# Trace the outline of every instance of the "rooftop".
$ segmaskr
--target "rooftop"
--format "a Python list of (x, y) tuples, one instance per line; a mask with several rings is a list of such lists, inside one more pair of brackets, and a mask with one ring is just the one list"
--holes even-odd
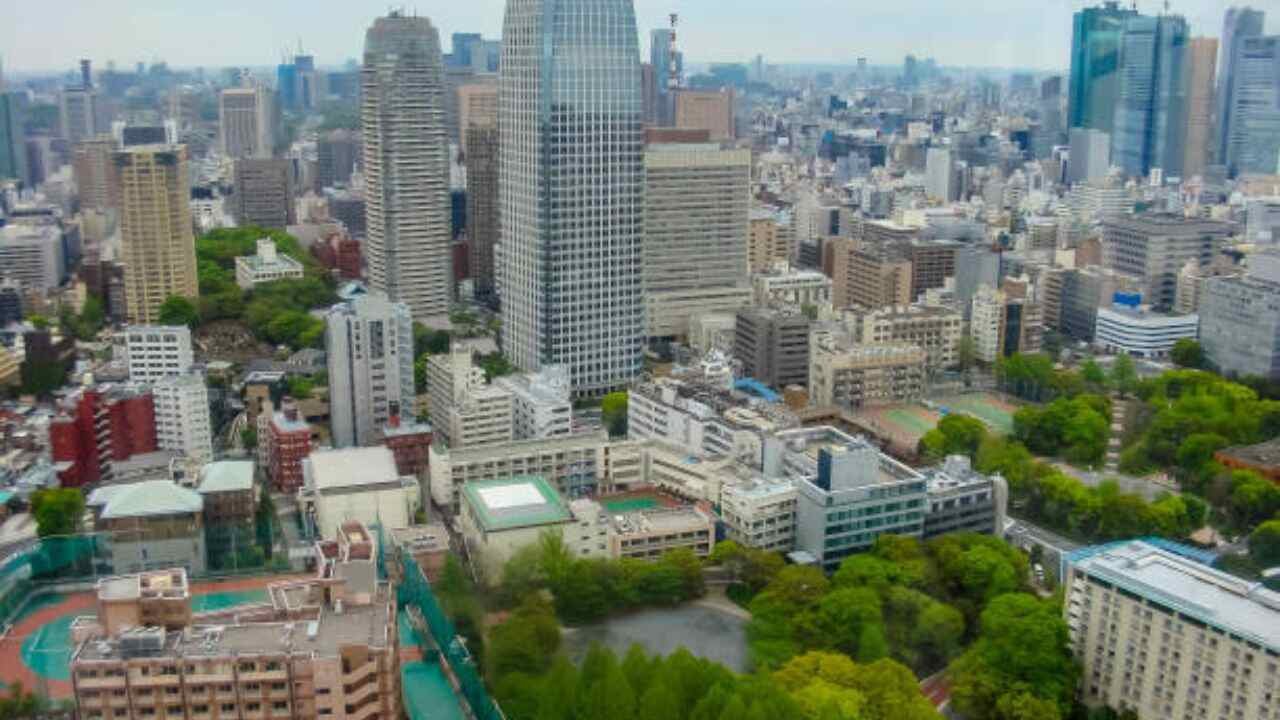
[(498, 531), (563, 523), (571, 520), (571, 514), (560, 495), (541, 476), (520, 476), (507, 479), (468, 483), (463, 486), (463, 500), (472, 508), (477, 520), (485, 531)]
[(1280, 467), (1280, 437), (1253, 445), (1229, 447), (1219, 451), (1223, 456), (1253, 465), (1265, 467)]
[(197, 492), (204, 494), (208, 493), (252, 490), (254, 482), (254, 472), (255, 466), (252, 461), (220, 461), (207, 464), (200, 470), (200, 480)]
[(1261, 645), (1273, 652), (1280, 652), (1280, 593), (1268, 590), (1259, 583), (1246, 581), (1147, 542), (1137, 539), (1078, 550), (1067, 557), (1065, 563), (1090, 576), (1110, 583), (1162, 606), (1224, 631)]
[(100, 518), (111, 519), (200, 513), (203, 508), (203, 500), (197, 492), (178, 486), (169, 480), (150, 480), (131, 484), (99, 487), (88, 498), (86, 505), (103, 507)]
[(387, 447), (347, 448), (314, 452), (303, 460), (304, 471), (315, 489), (323, 491), (341, 488), (351, 488), (399, 481), (399, 475), (392, 452)]
[(693, 506), (642, 510), (611, 517), (612, 526), (619, 534), (638, 533), (660, 533), (683, 532), (704, 528), (712, 524), (711, 520), (704, 512)]

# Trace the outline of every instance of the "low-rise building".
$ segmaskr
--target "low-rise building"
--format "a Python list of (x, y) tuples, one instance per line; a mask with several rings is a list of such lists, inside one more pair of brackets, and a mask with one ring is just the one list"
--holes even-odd
[(261, 415), (259, 432), (260, 463), (265, 466), (267, 475), (274, 488), (283, 492), (295, 492), (303, 483), (302, 460), (311, 454), (311, 428), (300, 415), (296, 404), (286, 399), (280, 411)]
[[(389, 532), (389, 542), (394, 553), (412, 558), (429, 583), (435, 583), (440, 579), (450, 550), (450, 536), (447, 528), (440, 524), (429, 524), (398, 528), (392, 528)], [(388, 569), (398, 568), (398, 563), (391, 562)]]
[(663, 441), (681, 449), (685, 455), (703, 458), (759, 456), (762, 436), (766, 433), (799, 425), (798, 421), (783, 405), (754, 399), (742, 392), (696, 378), (663, 377), (636, 384), (630, 392), (628, 406), (628, 431), (631, 438)]
[(202, 495), (192, 490), (181, 487), (168, 480), (152, 480), (126, 485), (105, 485), (94, 490), (85, 503), (93, 513), (95, 530), (107, 533), (110, 537), (111, 567), (118, 572), (136, 572), (161, 568), (183, 568), (195, 574), (203, 574), (206, 567), (206, 557)]
[[(459, 525), (469, 553), (485, 579), (494, 583), (500, 581), (504, 565), (522, 548), (536, 545), (544, 532), (559, 532), (563, 534), (575, 523), (569, 508), (556, 490), (543, 477), (532, 475), (467, 483), (462, 489)], [(575, 535), (571, 531), (564, 538), (572, 546)], [(589, 553), (603, 558), (607, 552)]]
[(417, 478), (400, 476), (392, 452), (386, 447), (364, 448), (349, 448), (314, 452), (302, 461), (303, 484), (299, 491), (299, 504), (310, 533), (318, 537), (331, 538), (343, 522), (356, 521), (368, 526), (407, 527), (422, 502)]
[(1280, 484), (1280, 437), (1252, 445), (1230, 447), (1217, 451), (1214, 455), (1215, 460), (1228, 468), (1253, 471), (1269, 479), (1275, 483)]
[(483, 370), (474, 364), (471, 348), (463, 344), (455, 344), (449, 353), (433, 356), (428, 360), (427, 377), (430, 416), (438, 437), (451, 447), (459, 448), (513, 441), (513, 394), (502, 386), (488, 384)]
[(927, 352), (927, 366), (931, 371), (954, 367), (959, 363), (959, 347), (963, 332), (963, 316), (960, 312), (937, 306), (912, 305), (885, 307), (860, 315), (860, 341), (867, 344), (908, 344), (917, 346)]
[(863, 344), (855, 342), (838, 327), (818, 327), (811, 336), (809, 394), (811, 403), (821, 407), (837, 406), (857, 409), (865, 405), (913, 401), (923, 398), (927, 364), (927, 353), (917, 345), (902, 343), (885, 343)]
[(395, 459), (397, 470), (401, 476), (410, 476), (425, 480), (428, 464), (429, 450), (434, 438), (432, 426), (424, 422), (402, 422), (401, 417), (395, 414), (381, 432), (381, 444), (391, 450)]
[(809, 334), (813, 321), (798, 308), (753, 308), (742, 309), (736, 315), (734, 357), (742, 363), (743, 375), (779, 389), (792, 385), (806, 386), (808, 382)]
[(269, 238), (262, 238), (257, 241), (255, 255), (236, 257), (236, 282), (243, 289), (248, 290), (259, 284), (286, 279), (301, 279), (304, 274), (302, 263), (289, 256), (279, 253), (274, 241)]
[(987, 476), (974, 470), (967, 455), (948, 456), (942, 465), (922, 471), (927, 483), (928, 505), (923, 534), (926, 539), (953, 532), (967, 532), (992, 535), (1003, 533), (1008, 503), (1008, 485), (1000, 475)]
[(220, 461), (207, 464), (200, 470), (196, 492), (202, 497), (205, 522), (210, 525), (220, 523), (247, 523), (253, 520), (257, 507), (258, 494), (254, 483), (255, 467), (253, 461)]
[(775, 303), (799, 306), (812, 306), (816, 308), (830, 308), (832, 301), (832, 280), (818, 271), (793, 269), (788, 265), (781, 265), (752, 275), (753, 300), (756, 305), (767, 306)]
[(790, 552), (794, 547), (796, 530), (798, 489), (794, 481), (786, 480), (769, 480), (762, 477), (756, 477), (725, 485), (721, 490), (720, 518), (725, 528), (725, 539), (734, 541), (744, 546), (783, 553)]
[(1238, 720), (1270, 720), (1276, 716), (1276, 689), (1280, 684), (1280, 594), (1197, 561), (1195, 550), (1171, 544), (1134, 540), (1087, 548), (1069, 554), (1064, 561), (1064, 615), (1075, 660), (1082, 666), (1080, 697), (1086, 704), (1133, 712), (1141, 720), (1173, 718), (1229, 717)]
[(708, 557), (714, 544), (715, 524), (713, 517), (707, 512), (696, 506), (684, 506), (673, 508), (657, 508), (610, 516), (610, 529), (608, 536), (610, 557), (648, 560), (657, 558), (670, 551), (687, 549), (700, 558)]
[(1098, 309), (1094, 344), (1106, 352), (1120, 354), (1149, 359), (1163, 359), (1169, 356), (1175, 344), (1182, 339), (1194, 339), (1198, 336), (1199, 320), (1197, 315), (1176, 315), (1154, 312), (1148, 308), (1116, 303), (1112, 307)]

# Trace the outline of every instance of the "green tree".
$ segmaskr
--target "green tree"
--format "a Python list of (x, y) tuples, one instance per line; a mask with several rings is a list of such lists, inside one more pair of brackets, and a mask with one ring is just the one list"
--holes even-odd
[(1106, 375), (1104, 371), (1098, 363), (1093, 358), (1089, 358), (1081, 367), (1081, 378), (1095, 391), (1100, 390), (1106, 383)]
[(976, 343), (971, 335), (965, 334), (961, 338), (957, 346), (958, 363), (961, 370), (966, 371), (970, 370), (974, 366), (976, 359)]
[(1115, 359), (1111, 367), (1109, 377), (1111, 385), (1121, 395), (1129, 394), (1135, 387), (1137, 380), (1137, 375), (1132, 359), (1126, 354), (1120, 354)]
[(1249, 553), (1252, 560), (1258, 565), (1264, 568), (1280, 565), (1280, 518), (1261, 523), (1249, 536)]
[(194, 302), (186, 297), (171, 294), (162, 304), (159, 309), (158, 322), (163, 325), (196, 327), (199, 323), (198, 311)]
[(31, 496), (31, 509), (37, 524), (37, 534), (41, 537), (60, 535), (70, 535), (79, 531), (81, 519), (85, 510), (85, 500), (81, 490), (74, 488), (39, 489)]
[(1205, 358), (1202, 346), (1196, 340), (1185, 338), (1177, 341), (1171, 351), (1171, 360), (1181, 368), (1202, 369), (1205, 363)]
[(647, 720), (683, 720), (679, 701), (672, 690), (664, 686), (654, 684), (645, 691), (640, 700), (638, 717)]
[(627, 432), (628, 396), (624, 390), (606, 395), (603, 399), (601, 405), (602, 419), (611, 436), (618, 437), (625, 436)]
[(491, 631), (487, 648), (487, 669), (495, 679), (514, 672), (533, 674), (541, 674), (549, 669), (551, 660), (559, 649), (561, 640), (559, 627), (552, 609), (547, 602), (536, 594), (528, 596), (522, 605), (504, 622)]
[(979, 420), (968, 415), (960, 413), (950, 413), (941, 419), (937, 427), (925, 434), (919, 444), (919, 452), (927, 461), (936, 461), (953, 454), (961, 454), (972, 457), (987, 434), (986, 426)]

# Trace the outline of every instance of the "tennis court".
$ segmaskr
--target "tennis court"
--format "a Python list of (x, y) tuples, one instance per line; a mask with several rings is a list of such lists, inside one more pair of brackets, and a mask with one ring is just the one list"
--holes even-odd
[(997, 395), (989, 393), (974, 393), (937, 400), (939, 406), (948, 408), (950, 412), (962, 412), (977, 418), (999, 433), (1007, 434), (1013, 431), (1013, 415), (1018, 409), (1017, 405)]
[(622, 514), (655, 508), (659, 505), (657, 498), (641, 497), (628, 498), (615, 500), (606, 500), (602, 502), (605, 509), (611, 514)]

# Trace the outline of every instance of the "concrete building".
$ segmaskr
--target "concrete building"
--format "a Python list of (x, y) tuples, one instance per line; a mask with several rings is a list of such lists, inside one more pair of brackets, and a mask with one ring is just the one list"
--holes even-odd
[(158, 448), (156, 435), (154, 401), (150, 391), (134, 385), (102, 385), (85, 388), (67, 397), (49, 424), (49, 447), (52, 461), (60, 465), (59, 478), (65, 488), (112, 482), (114, 464), (135, 456), (155, 452)]
[(536, 439), (569, 436), (573, 430), (572, 406), (568, 375), (563, 367), (549, 366), (537, 373), (513, 375), (495, 379), (494, 384), (510, 394), (512, 407), (512, 426), (513, 440)]
[(69, 661), (72, 690), (81, 718), (111, 718), (118, 703), (146, 717), (198, 716), (218, 720), (245, 717), (350, 720), (397, 717), (402, 713), (396, 603), (390, 585), (376, 580), (376, 551), (365, 529), (357, 527), (350, 532), (361, 540), (320, 545), (320, 570), (316, 578), (272, 583), (268, 588), (269, 603), (250, 612), (193, 614), (185, 574), (179, 569), (102, 579), (98, 584), (97, 620), (77, 623), (77, 644)]
[(76, 144), (72, 149), (73, 174), (79, 194), (82, 209), (104, 210), (116, 207), (116, 191), (114, 180), (114, 169), (111, 162), (112, 155), (118, 147), (115, 139), (109, 135), (98, 135)]
[(434, 439), (434, 429), (429, 423), (413, 421), (406, 422), (399, 417), (392, 417), (387, 426), (381, 430), (381, 444), (392, 451), (398, 472), (402, 476), (413, 476), (424, 482), (427, 478), (426, 473), (430, 446)]
[(1106, 264), (1109, 269), (1141, 279), (1140, 290), (1144, 301), (1157, 309), (1167, 310), (1174, 305), (1178, 274), (1189, 259), (1206, 266), (1223, 247), (1232, 229), (1230, 224), (1206, 220), (1192, 220), (1170, 215), (1143, 215), (1126, 218), (1112, 218), (1102, 224), (1103, 242)]
[(749, 218), (748, 235), (748, 265), (751, 273), (766, 272), (780, 262), (790, 264), (795, 238), (790, 215), (767, 210), (752, 210)]
[(294, 493), (303, 483), (302, 462), (312, 452), (311, 428), (300, 415), (296, 404), (287, 398), (279, 411), (262, 414), (258, 422), (260, 428), (258, 432), (260, 463), (265, 469), (268, 480), (277, 491)]
[(1167, 359), (1178, 339), (1197, 339), (1199, 320), (1197, 315), (1177, 315), (1154, 312), (1147, 308), (1115, 303), (1109, 308), (1099, 308), (1094, 345), (1109, 353), (1130, 355), (1139, 358), (1160, 360)]
[(544, 478), (537, 476), (517, 476), (509, 479), (468, 483), (462, 490), (459, 523), (463, 540), (486, 581), (495, 585), (501, 580), (504, 566), (521, 549), (539, 544), (543, 532), (561, 533), (574, 556), (608, 557), (608, 550), (597, 542), (577, 542), (580, 530), (586, 530), (588, 537), (594, 536), (589, 519), (585, 528), (578, 528), (574, 515), (555, 489)]
[(1138, 292), (1141, 283), (1138, 279), (1096, 266), (1089, 266), (1062, 272), (1058, 325), (1059, 331), (1077, 341), (1090, 342), (1094, 339), (1098, 310), (1108, 304), (1117, 292)]
[(386, 294), (391, 301), (405, 304), (418, 322), (443, 325), (453, 296), (449, 181), (449, 153), (444, 114), (444, 77), (437, 30), (426, 17), (408, 16), (396, 11), (377, 19), (366, 34), (362, 72), (361, 116), (364, 159), (367, 238), (365, 245), (370, 287)]
[[(744, 458), (759, 457), (764, 436), (773, 432), (798, 426), (798, 420), (781, 405), (755, 402), (747, 395), (723, 385), (714, 385), (710, 382), (664, 377), (636, 384), (630, 393), (628, 407), (628, 433), (633, 439), (652, 440), (678, 448), (679, 462), (686, 462), (691, 458)], [(717, 494), (712, 492), (687, 498), (717, 502)]]
[(858, 308), (873, 309), (890, 306), (903, 306), (912, 304), (912, 266), (909, 260), (893, 256), (881, 248), (861, 249), (860, 242), (847, 238), (840, 238), (831, 240), (832, 254), (833, 303), (836, 308)]
[(154, 326), (136, 325), (127, 327), (121, 334), (128, 363), (129, 378), (131, 382), (154, 382), (169, 376), (187, 374), (194, 363), (190, 329), (185, 326)]
[(1234, 60), (1235, 65), (1229, 97), (1230, 112), (1226, 120), (1226, 138), (1225, 155), (1222, 159), (1230, 175), (1251, 174), (1273, 175), (1280, 171), (1280, 90), (1274, 80), (1280, 69), (1280, 35), (1239, 37)]
[(203, 574), (206, 567), (206, 555), (203, 514), (203, 499), (197, 492), (179, 486), (168, 480), (151, 480), (132, 484), (99, 486), (86, 501), (86, 506), (93, 512), (95, 530), (108, 533), (110, 537), (111, 567), (118, 572), (136, 572), (161, 568), (181, 568), (198, 575)]
[(362, 142), (359, 132), (343, 128), (339, 128), (321, 134), (316, 143), (317, 156), (315, 189), (319, 191), (329, 188), (348, 185), (354, 172), (358, 167), (362, 150)]
[(238, 226), (254, 226), (270, 229), (284, 230), (297, 222), (294, 200), (293, 173), (288, 159), (237, 159), (234, 165), (234, 188), (230, 203), (230, 212)]
[(513, 441), (513, 404), (512, 393), (504, 387), (487, 383), (484, 371), (473, 363), (472, 349), (461, 343), (455, 343), (449, 353), (435, 355), (429, 359), (427, 370), (427, 388), (430, 416), (439, 439), (450, 447), (459, 448)]
[(610, 524), (608, 535), (610, 557), (622, 559), (656, 560), (666, 553), (677, 550), (688, 550), (701, 559), (709, 556), (715, 541), (715, 521), (709, 513), (695, 506), (672, 508), (657, 508), (606, 516)]
[(682, 129), (696, 129), (708, 131), (711, 141), (718, 142), (733, 140), (736, 136), (735, 125), (735, 94), (732, 87), (715, 90), (702, 90), (678, 89), (674, 91), (675, 126)]
[(1276, 684), (1280, 681), (1280, 594), (1197, 561), (1195, 549), (1133, 540), (1077, 550), (1064, 558), (1066, 598), (1063, 610), (1075, 659), (1082, 666), (1081, 697), (1087, 704), (1134, 712), (1139, 719), (1229, 716), (1241, 720), (1262, 720), (1274, 717)]
[(1208, 279), (1216, 277), (1231, 277), (1240, 275), (1239, 269), (1233, 267), (1227, 268), (1211, 266), (1202, 268), (1195, 260), (1189, 260), (1179, 272), (1178, 277), (1173, 312), (1180, 315), (1193, 314), (1198, 312), (1204, 293), (1204, 287)]
[(157, 444), (159, 448), (176, 452), (197, 463), (207, 463), (213, 460), (212, 436), (208, 392), (204, 377), (198, 374), (170, 375), (153, 383), (151, 387), (154, 399)]
[(649, 337), (687, 337), (689, 318), (703, 313), (732, 312), (749, 303), (746, 278), (748, 270), (747, 246), (751, 161), (749, 150), (721, 150), (718, 146), (701, 143), (649, 144), (644, 155), (645, 178), (643, 266)]
[(459, 129), (462, 142), (462, 149), (467, 161), (468, 172), (471, 172), (471, 154), (473, 147), (468, 131), (474, 128), (486, 128), (496, 130), (498, 122), (498, 86), (495, 76), (488, 76), (486, 82), (471, 82), (457, 86), (456, 91), (457, 96)]
[(369, 526), (402, 527), (408, 526), (421, 504), (420, 488), (416, 477), (401, 477), (396, 467), (394, 456), (389, 448), (375, 447), (315, 451), (302, 461), (303, 484), (298, 493), (299, 505), (309, 532), (314, 536), (332, 539), (343, 524), (353, 521)]
[(1182, 178), (1202, 177), (1211, 154), (1214, 113), (1214, 85), (1218, 47), (1218, 38), (1196, 37), (1189, 41), (1187, 54), (1188, 65), (1186, 70), (1187, 94), (1187, 110), (1184, 155), (1182, 163)]
[(498, 157), (499, 137), (496, 124), (466, 126), (463, 131), (466, 139), (466, 159), (467, 229), (470, 271), (475, 296), (478, 300), (491, 303), (497, 300), (495, 248), (501, 236), (499, 209), (498, 183), (500, 166)]
[(725, 538), (745, 546), (773, 552), (788, 553), (794, 548), (796, 530), (798, 489), (794, 482), (786, 480), (769, 480), (760, 477), (724, 485), (720, 494), (720, 518), (725, 528)]
[[(643, 274), (644, 200), (641, 71), (634, 9), (630, 0), (563, 4), (532, 0), (510, 4), (504, 22), (499, 96), (503, 275), (501, 280), (504, 350), (516, 365), (529, 372), (547, 365), (567, 365), (575, 398), (598, 397), (632, 382), (641, 372), (645, 330)], [(573, 162), (547, 162), (563, 148), (574, 148)], [(600, 122), (582, 122), (585, 117), (601, 118)]]
[(255, 464), (251, 461), (221, 461), (204, 464), (198, 473), (198, 484), (195, 489), (203, 501), (203, 514), (207, 524), (248, 523), (253, 521), (258, 501), (258, 492), (255, 480)]
[(261, 238), (257, 241), (255, 255), (236, 257), (236, 282), (243, 290), (250, 290), (256, 285), (286, 279), (301, 279), (304, 275), (304, 269), (300, 262), (286, 254), (280, 254), (274, 241), (269, 238)]
[(1069, 179), (1072, 184), (1085, 183), (1105, 178), (1110, 168), (1110, 150), (1111, 138), (1107, 132), (1096, 129), (1076, 127), (1069, 131), (1070, 154), (1069, 169)]
[(923, 537), (927, 539), (954, 532), (965, 532), (1000, 536), (1004, 532), (1009, 492), (1007, 482), (999, 475), (987, 476), (974, 470), (967, 455), (954, 455), (946, 458), (943, 464), (922, 471), (927, 483), (928, 504)]
[(780, 433), (777, 438), (783, 443), (766, 451), (765, 461), (766, 475), (772, 467), (795, 479), (798, 487), (796, 548), (813, 556), (821, 568), (833, 571), (845, 557), (869, 549), (881, 534), (891, 534), (919, 537), (923, 534), (927, 505), (927, 482), (923, 475), (884, 454), (863, 438), (850, 436), (829, 426)]
[(908, 344), (917, 346), (926, 352), (928, 370), (933, 371), (955, 367), (959, 361), (959, 347), (964, 325), (962, 315), (958, 312), (939, 306), (910, 305), (883, 307), (858, 316), (860, 342), (871, 344)]
[(818, 271), (793, 269), (789, 267), (776, 266), (763, 272), (752, 274), (753, 304), (765, 306), (773, 304), (782, 304), (800, 306), (812, 306), (816, 309), (830, 308), (832, 301), (832, 280)]
[(194, 236), (190, 208), (190, 178), (186, 147), (181, 145), (141, 145), (129, 147), (112, 155), (120, 186), (121, 204), (120, 234), (125, 273), (126, 315), (130, 323), (154, 323), (158, 318), (160, 306), (172, 295), (194, 300), (198, 295)]
[(955, 181), (955, 160), (950, 147), (930, 147), (927, 153), (925, 187), (927, 197), (945, 204), (956, 200), (958, 187)]
[(1238, 69), (1241, 65), (1239, 52), (1245, 39), (1263, 35), (1265, 20), (1265, 12), (1247, 7), (1231, 7), (1226, 10), (1220, 45), (1215, 101), (1214, 132), (1212, 154), (1216, 164), (1228, 165), (1231, 142), (1232, 116), (1235, 110), (1234, 91)]
[(99, 98), (95, 88), (86, 81), (81, 87), (65, 87), (59, 94), (59, 116), (61, 137), (71, 146), (93, 137), (106, 129), (99, 126)]
[(272, 106), (272, 94), (264, 86), (257, 85), (250, 87), (225, 88), (219, 94), (219, 137), (222, 154), (232, 159), (258, 158), (263, 159), (270, 158), (274, 150), (274, 112)]
[(1244, 276), (1212, 278), (1205, 281), (1200, 306), (1200, 340), (1208, 360), (1221, 373), (1244, 377), (1251, 376), (1280, 379), (1280, 255), (1273, 252), (1253, 254), (1248, 272)]
[(376, 431), (387, 424), (390, 417), (407, 413), (415, 403), (412, 315), (406, 304), (392, 302), (379, 293), (372, 293), (332, 307), (326, 317), (326, 346), (333, 441), (337, 447), (366, 446), (376, 442)]
[(813, 321), (796, 308), (753, 308), (740, 309), (737, 314), (733, 355), (742, 363), (743, 376), (755, 379), (771, 387), (780, 389), (792, 385), (808, 385), (809, 343), (809, 332)]
[(819, 327), (814, 328), (811, 338), (809, 378), (809, 398), (811, 404), (821, 407), (859, 408), (870, 405), (916, 401), (923, 398), (928, 354), (917, 345), (902, 343), (855, 343), (848, 334), (837, 328)]
[(439, 507), (452, 512), (458, 511), (458, 491), (469, 482), (503, 479), (521, 475), (539, 475), (552, 484), (562, 496), (572, 499), (623, 490), (630, 485), (641, 481), (642, 460), (639, 448), (630, 442), (611, 442), (606, 432), (601, 431), (556, 438), (514, 441), (509, 443), (457, 449), (437, 443), (430, 448), (429, 467), (431, 500)]
[(40, 295), (61, 285), (67, 274), (66, 259), (61, 228), (54, 224), (30, 225), (22, 223), (13, 223), (0, 227), (0, 278), (20, 284), (24, 290)]

